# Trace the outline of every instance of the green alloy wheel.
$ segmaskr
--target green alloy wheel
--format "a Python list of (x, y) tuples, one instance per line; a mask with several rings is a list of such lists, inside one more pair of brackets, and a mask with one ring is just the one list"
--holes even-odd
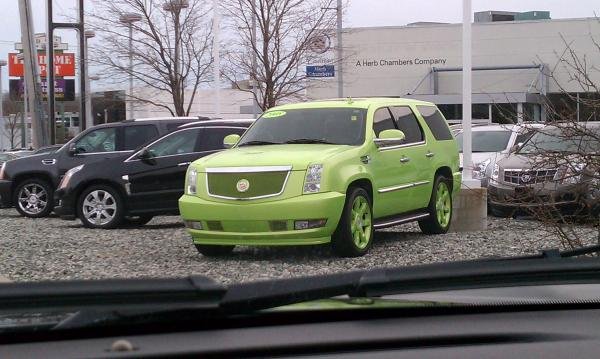
[(429, 217), (423, 220), (419, 221), (419, 226), (423, 233), (428, 234), (442, 234), (447, 232), (450, 226), (453, 212), (452, 201), (451, 187), (448, 179), (442, 176), (437, 176), (434, 185), (428, 209)]
[(373, 235), (372, 205), (368, 193), (362, 188), (351, 188), (347, 197), (343, 213), (337, 228), (332, 238), (332, 247), (334, 252), (338, 255), (344, 257), (354, 257), (364, 255), (372, 245)]

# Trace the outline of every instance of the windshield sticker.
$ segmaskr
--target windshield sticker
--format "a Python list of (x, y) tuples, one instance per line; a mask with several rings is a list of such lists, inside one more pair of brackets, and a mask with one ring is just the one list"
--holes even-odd
[(266, 118), (274, 118), (281, 117), (287, 114), (286, 113), (285, 111), (270, 111), (272, 112), (268, 112), (261, 117)]

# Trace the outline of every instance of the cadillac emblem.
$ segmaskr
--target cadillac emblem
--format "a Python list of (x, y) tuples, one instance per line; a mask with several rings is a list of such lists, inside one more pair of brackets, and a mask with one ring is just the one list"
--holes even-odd
[(529, 173), (523, 173), (521, 176), (521, 181), (524, 183), (529, 183), (531, 181), (532, 177)]
[(246, 179), (241, 179), (236, 183), (236, 187), (237, 191), (242, 193), (247, 191), (249, 189), (250, 185), (249, 181)]

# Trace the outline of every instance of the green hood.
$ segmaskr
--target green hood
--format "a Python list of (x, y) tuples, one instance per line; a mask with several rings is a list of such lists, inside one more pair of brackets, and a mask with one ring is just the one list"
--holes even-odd
[(309, 164), (314, 163), (321, 163), (330, 157), (356, 147), (341, 145), (303, 144), (287, 144), (285, 145), (274, 145), (252, 146), (237, 147), (205, 157), (194, 162), (200, 172), (205, 168), (218, 167), (235, 167), (258, 166), (277, 166), (292, 165), (293, 170), (306, 170)]

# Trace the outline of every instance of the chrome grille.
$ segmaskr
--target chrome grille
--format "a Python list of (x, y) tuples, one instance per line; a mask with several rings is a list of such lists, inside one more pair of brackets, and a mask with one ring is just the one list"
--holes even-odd
[(558, 170), (554, 169), (526, 170), (521, 169), (504, 169), (504, 181), (508, 183), (516, 184), (521, 185), (529, 185), (547, 182), (549, 182), (553, 180)]

